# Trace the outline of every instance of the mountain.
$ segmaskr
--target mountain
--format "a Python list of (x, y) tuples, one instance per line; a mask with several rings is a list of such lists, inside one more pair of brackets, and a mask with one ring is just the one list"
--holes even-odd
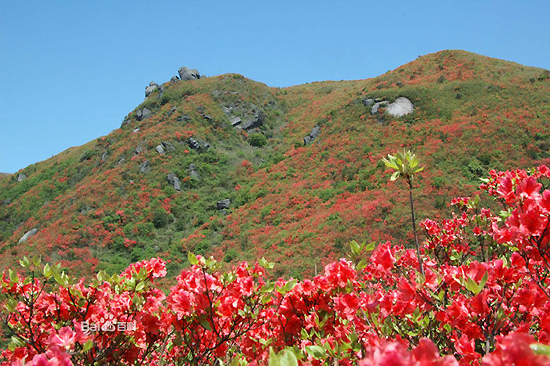
[(42, 256), (45, 261), (60, 262), (73, 274), (88, 275), (103, 268), (112, 274), (141, 259), (159, 256), (167, 260), (169, 275), (176, 275), (187, 263), (187, 252), (214, 256), (226, 263), (264, 257), (276, 263), (276, 275), (308, 276), (328, 262), (347, 254), (349, 241), (385, 241), (413, 245), (407, 191), (403, 181), (392, 182), (381, 158), (400, 150), (412, 149), (426, 169), (413, 181), (417, 217), (447, 217), (451, 197), (473, 194), (490, 169), (504, 170), (550, 164), (549, 71), (460, 51), (441, 51), (418, 59), (378, 77), (366, 80), (317, 82), (285, 88), (273, 88), (235, 74), (188, 80), (172, 80), (162, 85), (149, 85), (145, 101), (125, 117), (121, 127), (108, 135), (25, 168), (13, 175), (0, 175), (0, 268), (7, 268), (24, 255)]

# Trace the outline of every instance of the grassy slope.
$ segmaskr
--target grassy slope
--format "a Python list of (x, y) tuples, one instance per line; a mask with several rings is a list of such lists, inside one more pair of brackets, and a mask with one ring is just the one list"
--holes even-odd
[[(320, 82), (276, 90), (233, 74), (187, 82), (167, 83), (164, 95), (152, 94), (136, 110), (146, 107), (155, 113), (152, 118), (137, 122), (135, 110), (127, 116), (125, 125), (108, 135), (21, 170), (29, 178), (19, 183), (15, 175), (0, 178), (0, 266), (8, 266), (24, 254), (42, 255), (48, 260), (59, 260), (74, 273), (88, 274), (97, 269), (120, 270), (131, 262), (155, 255), (171, 260), (169, 271), (173, 275), (186, 265), (186, 251), (214, 255), (227, 262), (264, 256), (278, 263), (278, 274), (309, 275), (326, 262), (346, 254), (348, 240), (391, 240), (407, 245), (411, 244), (407, 199), (402, 181), (390, 183), (380, 158), (401, 148), (413, 149), (427, 168), (418, 178), (415, 192), (419, 217), (445, 215), (449, 198), (471, 193), (490, 168), (511, 169), (549, 162), (548, 72), (462, 51), (444, 51), (425, 56), (374, 79), (340, 82)], [(232, 127), (221, 106), (242, 105), (239, 114), (244, 119), (251, 108), (261, 109), (266, 121), (262, 131), (269, 138), (266, 147), (251, 147), (247, 134)], [(408, 97), (415, 105), (415, 112), (399, 119), (371, 114), (361, 101), (363, 97), (384, 98), (391, 101), (400, 96)], [(200, 154), (184, 143), (189, 136), (208, 141), (213, 148)], [(302, 138), (316, 125), (321, 126), (321, 135), (311, 145), (303, 146)], [(167, 173), (174, 172), (183, 182), (179, 193), (166, 182)], [(232, 203), (227, 217), (216, 208), (216, 201), (229, 197)], [(172, 143), (174, 150), (160, 156), (154, 148), (163, 141)], [(39, 233), (21, 245), (16, 242), (27, 231), (38, 226)], [(192, 162), (202, 179), (196, 181), (188, 171)], [(139, 165), (148, 160), (152, 171), (140, 174)], [(191, 118), (180, 122), (182, 114)]]

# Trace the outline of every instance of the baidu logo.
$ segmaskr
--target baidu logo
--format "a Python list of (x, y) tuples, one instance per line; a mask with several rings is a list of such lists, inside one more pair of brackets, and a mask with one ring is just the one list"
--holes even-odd
[(136, 322), (118, 322), (111, 313), (110, 315), (101, 318), (98, 323), (90, 323), (89, 321), (85, 321), (81, 323), (82, 327), (82, 331), (87, 335), (91, 333), (98, 332), (103, 331), (101, 332), (130, 331), (136, 331)]

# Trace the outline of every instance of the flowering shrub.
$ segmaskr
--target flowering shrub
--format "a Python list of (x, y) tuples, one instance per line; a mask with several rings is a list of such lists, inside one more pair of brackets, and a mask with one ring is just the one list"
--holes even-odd
[(40, 261), (20, 260), (26, 274), (19, 274), (12, 270), (5, 271), (1, 280), (3, 332), (8, 344), (1, 357), (4, 364), (25, 365), (151, 364), (168, 365), (229, 363), (233, 365), (251, 364), (316, 365), (338, 362), (343, 365), (506, 365), (513, 364), (550, 365), (550, 238), (550, 190), (546, 189), (550, 173), (548, 167), (542, 166), (535, 171), (493, 172), (481, 188), (503, 203), (504, 208), (498, 216), (479, 206), (479, 199), (458, 198), (451, 201), (458, 212), (450, 219), (441, 221), (425, 220), (421, 225), (428, 235), (420, 250), (425, 274), (420, 273), (418, 251), (386, 242), (379, 245), (351, 242), (352, 260), (344, 259), (328, 264), (323, 273), (311, 279), (270, 279), (266, 272), (274, 266), (263, 259), (253, 265), (244, 262), (227, 272), (221, 272), (215, 260), (189, 254), (190, 267), (182, 272), (166, 296), (154, 282), (166, 275), (165, 263), (159, 257), (133, 264), (120, 275), (109, 276), (101, 271), (90, 284), (71, 279), (58, 266), (40, 266)]

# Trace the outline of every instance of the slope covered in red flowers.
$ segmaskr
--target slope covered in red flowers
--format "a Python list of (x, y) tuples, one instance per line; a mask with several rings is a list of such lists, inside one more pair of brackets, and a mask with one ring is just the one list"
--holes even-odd
[[(356, 81), (320, 82), (279, 89), (269, 87), (234, 74), (164, 84), (164, 93), (155, 92), (125, 118), (122, 127), (81, 147), (72, 148), (48, 160), (30, 166), (13, 175), (0, 178), (0, 267), (7, 268), (24, 255), (40, 255), (45, 261), (60, 262), (75, 274), (89, 275), (102, 268), (111, 273), (122, 270), (133, 262), (154, 257), (166, 259), (169, 276), (188, 266), (187, 252), (215, 257), (225, 263), (264, 257), (277, 263), (275, 276), (285, 273), (302, 279), (345, 254), (350, 240), (378, 242), (395, 239), (407, 245), (414, 243), (409, 223), (408, 198), (403, 182), (390, 182), (382, 158), (401, 149), (412, 149), (427, 168), (414, 179), (417, 215), (435, 219), (448, 213), (450, 198), (471, 193), (491, 168), (501, 170), (532, 167), (549, 162), (548, 71), (459, 51), (444, 51), (422, 57), (376, 78)], [(403, 96), (413, 102), (414, 112), (396, 119), (383, 111), (372, 115), (367, 99), (391, 101)], [(243, 121), (261, 120), (257, 129), (244, 129), (231, 126), (237, 116)], [(320, 134), (305, 146), (304, 139), (318, 125)], [(20, 237), (34, 228), (37, 233), (19, 244)], [(218, 202), (229, 199), (229, 208), (218, 208)], [(169, 177), (177, 177), (181, 186), (178, 191)], [(145, 107), (153, 114), (147, 119), (141, 115)]]

